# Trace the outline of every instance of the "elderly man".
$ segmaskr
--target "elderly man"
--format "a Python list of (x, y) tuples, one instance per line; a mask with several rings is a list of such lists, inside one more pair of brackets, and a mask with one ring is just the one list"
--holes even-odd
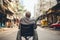
[(35, 20), (30, 18), (31, 17), (31, 13), (30, 12), (26, 12), (25, 17), (21, 18), (20, 23), (22, 24), (26, 24), (26, 25), (35, 23)]
[[(36, 24), (35, 23), (34, 17), (33, 19), (29, 18), (31, 17), (31, 13), (30, 12), (26, 12), (25, 17), (21, 18), (20, 21), (19, 26), (19, 30), (21, 28), (20, 24), (28, 25), (32, 24)], [(38, 38), (36, 30), (34, 30), (34, 33), (33, 40), (38, 40)], [(34, 29), (38, 28), (36, 27), (38, 26), (34, 25)], [(20, 35), (19, 39), (21, 37)], [(19, 32), (19, 34), (20, 34), (20, 33)]]

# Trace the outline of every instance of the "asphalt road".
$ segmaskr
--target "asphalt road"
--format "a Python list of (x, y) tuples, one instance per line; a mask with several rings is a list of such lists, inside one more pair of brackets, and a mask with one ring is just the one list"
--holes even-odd
[[(60, 40), (60, 31), (55, 31), (43, 28), (38, 27), (37, 30), (38, 35), (39, 39), (40, 40)], [(0, 34), (0, 40), (16, 40), (16, 37), (18, 29), (15, 29), (15, 30), (3, 33)]]

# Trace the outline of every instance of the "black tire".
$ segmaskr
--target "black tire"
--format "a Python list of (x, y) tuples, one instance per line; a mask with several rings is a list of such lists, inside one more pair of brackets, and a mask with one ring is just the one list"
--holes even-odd
[(17, 34), (16, 40), (23, 40), (21, 38), (20, 31), (20, 29)]
[[(34, 30), (33, 40), (38, 40), (38, 37), (37, 32), (38, 31)], [(23, 40), (21, 38), (20, 31), (20, 29), (17, 34), (17, 36), (16, 40)]]
[(33, 40), (38, 40), (38, 38), (37, 31), (35, 29), (34, 32)]

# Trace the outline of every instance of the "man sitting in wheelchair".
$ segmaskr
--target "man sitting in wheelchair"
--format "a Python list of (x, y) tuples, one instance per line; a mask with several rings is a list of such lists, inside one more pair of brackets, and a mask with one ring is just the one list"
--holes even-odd
[[(33, 40), (38, 40), (37, 33), (35, 29), (38, 27), (36, 26), (36, 22), (35, 22), (34, 18), (32, 19), (30, 17), (31, 17), (31, 13), (30, 12), (26, 12), (25, 17), (24, 17), (20, 19), (19, 28), (20, 29), (20, 39), (21, 37), (25, 37), (26, 39), (27, 40), (27, 38), (28, 36), (33, 36)], [(21, 40), (21, 39), (20, 40)]]

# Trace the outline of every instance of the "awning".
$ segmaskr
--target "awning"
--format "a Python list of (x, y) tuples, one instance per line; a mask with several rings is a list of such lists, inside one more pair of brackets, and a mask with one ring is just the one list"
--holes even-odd
[(5, 10), (6, 14), (14, 15), (13, 14), (10, 10)]
[(0, 8), (0, 12), (3, 13), (4, 13), (4, 9), (5, 10), (1, 5)]
[(8, 14), (12, 14), (11, 15), (15, 13), (10, 6), (9, 8), (8, 6), (8, 10), (6, 10), (7, 15)]
[(8, 6), (8, 10), (12, 12), (12, 13), (16, 13), (13, 11), (13, 8), (9, 7)]
[(50, 9), (54, 10), (60, 10), (60, 3), (57, 4)]
[(49, 14), (57, 14), (58, 15), (59, 14), (60, 16), (60, 3), (58, 4), (57, 4), (51, 8), (45, 13)]
[(44, 19), (44, 18), (48, 16), (45, 14), (42, 15), (41, 14), (38, 18), (38, 20)]
[(0, 12), (6, 14), (4, 13), (5, 11), (6, 9), (7, 11), (7, 6), (6, 8), (4, 5), (0, 6)]

